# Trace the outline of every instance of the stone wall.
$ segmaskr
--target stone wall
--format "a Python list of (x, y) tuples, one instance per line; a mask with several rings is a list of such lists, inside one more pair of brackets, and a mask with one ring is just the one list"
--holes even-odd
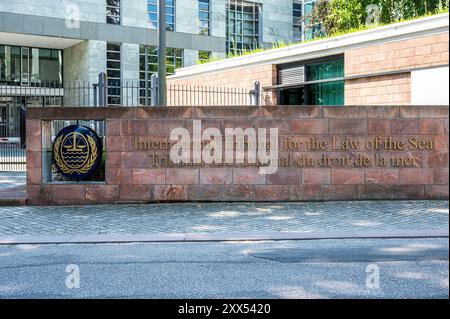
[(396, 71), (445, 65), (449, 63), (449, 32), (430, 36), (414, 38), (410, 39), (384, 43), (347, 50), (345, 56), (345, 76), (365, 75), (383, 72)]
[[(197, 107), (145, 108), (34, 108), (27, 111), (27, 178), (28, 204), (36, 205), (110, 203), (137, 203), (167, 201), (296, 201), (402, 199), (447, 199), (449, 192), (449, 131), (448, 106), (393, 106), (329, 107)], [(172, 128), (184, 127), (192, 134), (194, 120), (201, 120), (202, 129), (213, 127), (224, 133), (226, 128), (278, 128), (278, 170), (273, 174), (261, 174), (256, 166), (236, 164), (230, 165), (203, 164), (199, 165), (182, 165), (161, 161), (168, 152), (160, 144), (169, 140)], [(102, 184), (75, 183), (45, 184), (42, 180), (42, 122), (54, 119), (104, 119), (106, 123), (106, 182)]]
[(404, 73), (400, 74), (379, 76), (349, 80), (345, 81), (345, 105), (360, 105), (364, 104), (371, 105), (409, 105), (411, 102), (411, 77), (410, 73)]
[(84, 0), (57, 1), (53, 0), (41, 0), (37, 2), (31, 2), (27, 0), (2, 0), (0, 3), (0, 11), (22, 14), (56, 18), (63, 18), (74, 12), (74, 8), (78, 8), (81, 21), (97, 22), (106, 23), (106, 2), (103, 0), (92, 0), (88, 1)]

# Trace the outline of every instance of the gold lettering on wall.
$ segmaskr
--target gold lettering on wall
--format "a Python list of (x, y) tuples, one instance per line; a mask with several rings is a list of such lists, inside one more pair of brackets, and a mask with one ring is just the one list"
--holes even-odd
[[(432, 139), (414, 136), (403, 138), (391, 136), (357, 137), (345, 137), (288, 136), (280, 138), (278, 166), (287, 167), (348, 168), (354, 167), (358, 168), (377, 167), (381, 168), (394, 167), (418, 167), (417, 154), (434, 150), (434, 144)], [(180, 166), (200, 166), (204, 164), (196, 163), (185, 163), (175, 164), (171, 162), (169, 153), (175, 142), (165, 138), (133, 137), (131, 147), (135, 151), (148, 153), (151, 165), (155, 167)], [(207, 165), (214, 166), (252, 166), (256, 167), (265, 165), (257, 161), (249, 163), (246, 156), (243, 163), (213, 163)], [(242, 144), (234, 143), (235, 148), (247, 150), (250, 146), (247, 141)], [(258, 147), (269, 149), (271, 144), (267, 143)], [(209, 139), (202, 142), (202, 147), (209, 144)], [(194, 145), (188, 145), (192, 149)]]

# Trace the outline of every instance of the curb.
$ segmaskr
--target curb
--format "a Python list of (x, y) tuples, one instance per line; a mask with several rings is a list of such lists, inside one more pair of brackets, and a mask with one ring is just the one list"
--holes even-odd
[(24, 198), (12, 198), (4, 199), (0, 198), (0, 206), (6, 207), (9, 206), (25, 206), (26, 204), (26, 199)]
[(14, 186), (16, 187), (12, 187), (0, 188), (0, 206), (25, 206), (26, 204), (26, 190), (27, 189), (22, 186)]
[(244, 232), (236, 233), (189, 233), (167, 234), (121, 235), (123, 234), (97, 235), (36, 235), (0, 236), (0, 245), (35, 244), (90, 244), (113, 243), (136, 243), (181, 242), (208, 242), (231, 241), (271, 241), (294, 240), (313, 240), (336, 239), (372, 239), (407, 238), (438, 238), (449, 237), (449, 229), (437, 229), (433, 230), (412, 230), (362, 231), (308, 232), (280, 232), (248, 233)]

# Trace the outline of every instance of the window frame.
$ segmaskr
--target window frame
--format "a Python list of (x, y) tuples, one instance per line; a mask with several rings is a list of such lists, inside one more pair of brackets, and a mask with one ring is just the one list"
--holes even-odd
[[(211, 34), (211, 0), (207, 0), (201, 1), (202, 0), (197, 0), (198, 2), (198, 8), (197, 10), (198, 14), (199, 30), (199, 34), (202, 35), (210, 36)], [(203, 1), (207, 1), (208, 6), (208, 10), (206, 11), (202, 9), (201, 10), (200, 3), (206, 3)], [(200, 13), (207, 13), (208, 15), (208, 19), (204, 19), (200, 18)], [(203, 21), (207, 22), (207, 28), (202, 27), (201, 22)], [(206, 34), (201, 31), (205, 30), (206, 29), (207, 31), (207, 33)]]
[[(15, 58), (19, 61), (18, 70), (14, 70), (18, 77), (13, 81), (11, 79), (6, 81), (6, 73), (2, 66), (0, 66), (0, 75), (4, 72), (5, 76), (5, 80), (0, 80), (0, 84), (25, 87), (44, 87), (48, 86), (62, 89), (64, 81), (63, 73), (64, 67), (63, 50), (37, 47), (23, 46), (4, 44), (0, 44), (6, 63), (7, 52), (9, 47), (9, 57), (10, 59), (13, 47), (16, 55)], [(44, 81), (40, 72), (37, 75), (37, 81), (33, 72), (33, 59), (36, 52), (40, 53), (42, 50), (48, 50), (52, 59), (56, 55), (58, 59), (53, 59), (54, 61), (58, 60), (58, 73), (57, 77), (60, 78), (56, 81)], [(23, 74), (25, 70), (23, 64), (23, 51), (28, 50), (27, 67), (28, 80), (24, 82)], [(38, 63), (41, 62), (41, 55), (38, 53)], [(41, 69), (39, 64), (39, 71)]]
[[(302, 41), (303, 33), (303, 24), (302, 20), (303, 14), (303, 1), (299, 0), (294, 0), (293, 3), (293, 41), (296, 42), (300, 42)], [(300, 9), (296, 8), (296, 5), (300, 6)], [(295, 14), (299, 12), (299, 17)], [(296, 38), (296, 32), (298, 32), (298, 36)], [(297, 28), (300, 31), (296, 31)]]
[[(246, 50), (251, 50), (256, 49), (261, 46), (261, 36), (260, 23), (262, 18), (260, 14), (262, 11), (262, 4), (254, 2), (239, 0), (227, 0), (226, 5), (226, 46), (227, 54), (233, 53), (234, 54), (241, 54)], [(246, 22), (252, 24), (252, 34), (246, 33), (244, 31), (250, 29), (245, 27)], [(244, 40), (246, 38), (252, 38), (252, 43), (249, 43)], [(250, 20), (244, 17), (249, 14), (251, 14)], [(251, 7), (251, 13), (244, 9)]]
[[(141, 105), (145, 105), (145, 100), (146, 96), (145, 91), (148, 90), (147, 96), (150, 100), (151, 94), (151, 76), (158, 73), (158, 47), (149, 45), (140, 45), (139, 54), (139, 84), (140, 88), (139, 97), (139, 102)], [(180, 61), (181, 65), (180, 67), (184, 67), (184, 49), (180, 48), (172, 48), (166, 47), (166, 62), (168, 58), (171, 59), (172, 63), (166, 65), (166, 71), (168, 76), (174, 74), (177, 67), (177, 61)], [(173, 72), (170, 72), (167, 68), (167, 66), (173, 66)], [(169, 50), (173, 50), (173, 54), (169, 54)], [(144, 66), (144, 71), (142, 68), (142, 62)]]
[[(166, 6), (166, 30), (170, 32), (176, 32), (176, 0), (165, 0)], [(158, 0), (147, 0), (147, 20), (149, 24), (149, 28), (152, 29), (157, 29), (158, 27)], [(155, 6), (156, 10), (154, 12), (149, 10), (150, 6)], [(173, 18), (173, 22), (168, 22), (167, 16), (171, 16)], [(155, 15), (156, 19), (154, 20), (150, 19), (150, 14), (151, 14)], [(173, 14), (169, 14), (167, 9), (170, 8), (173, 10)], [(171, 5), (166, 4), (170, 1), (173, 4)]]
[[(118, 42), (107, 42), (106, 53), (106, 61), (107, 63), (106, 68), (108, 93), (107, 100), (108, 98), (107, 105), (109, 106), (122, 105), (122, 44)], [(119, 68), (114, 68), (108, 67), (108, 62), (112, 62), (116, 63), (119, 62)], [(108, 53), (115, 53), (115, 54), (119, 53), (119, 59), (110, 58)], [(111, 45), (119, 45), (119, 50), (109, 49), (108, 46)], [(115, 76), (110, 76), (110, 71), (119, 72), (119, 77)], [(119, 99), (118, 103), (114, 103), (110, 102), (115, 98)], [(118, 90), (119, 94), (112, 94), (109, 92), (114, 92)], [(119, 81), (117, 82), (111, 82), (113, 81)]]
[[(120, 25), (122, 24), (121, 5), (121, 0), (116, 0), (118, 1), (118, 5), (112, 5), (108, 4), (108, 1), (110, 0), (106, 0), (106, 23), (109, 24), (116, 25)], [(110, 14), (109, 15), (108, 8), (117, 10), (118, 14), (119, 15)], [(108, 18), (117, 18), (118, 16), (118, 22), (113, 22), (113, 19), (109, 21)]]
[[(279, 105), (283, 104), (285, 96), (282, 91), (287, 90), (292, 90), (303, 87), (304, 105), (312, 105), (311, 100), (313, 96), (313, 91), (325, 90), (328, 85), (342, 86), (342, 96), (340, 96), (340, 101), (343, 104), (330, 104), (338, 107), (345, 105), (345, 60), (343, 54), (335, 55), (308, 60), (277, 65), (278, 73), (283, 68), (287, 68), (295, 66), (299, 66), (303, 65), (305, 70), (305, 79), (303, 83), (295, 83), (287, 85), (277, 85), (277, 98)], [(330, 63), (334, 61), (342, 61), (342, 76), (314, 80), (309, 79), (308, 68), (313, 65)], [(279, 73), (278, 76), (277, 83), (279, 83)], [(316, 105), (322, 105), (321, 103)]]

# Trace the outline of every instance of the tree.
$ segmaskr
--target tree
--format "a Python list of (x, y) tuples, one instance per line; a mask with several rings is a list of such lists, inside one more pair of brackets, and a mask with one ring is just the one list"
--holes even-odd
[[(305, 25), (308, 30), (314, 30), (313, 35), (315, 37), (325, 34), (331, 35), (348, 31), (352, 29), (362, 28), (375, 20), (381, 24), (387, 24), (435, 13), (442, 12), (449, 9), (449, 0), (318, 0), (315, 4), (311, 14), (305, 18)], [(379, 14), (379, 17), (374, 18), (368, 15)]]

